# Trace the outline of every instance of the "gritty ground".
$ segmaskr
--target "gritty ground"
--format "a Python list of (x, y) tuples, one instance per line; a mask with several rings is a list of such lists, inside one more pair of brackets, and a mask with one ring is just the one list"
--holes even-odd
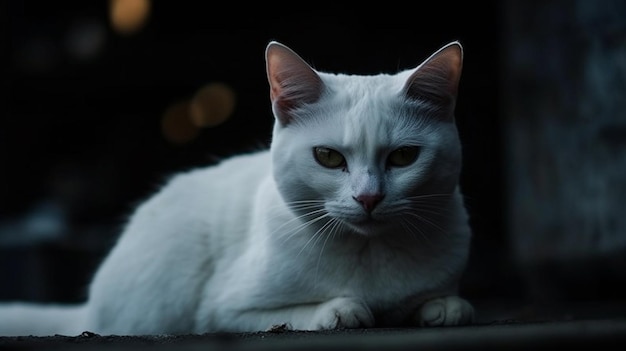
[(94, 350), (133, 350), (143, 348), (154, 350), (328, 350), (344, 349), (357, 350), (520, 350), (554, 349), (566, 347), (601, 350), (623, 350), (626, 345), (626, 319), (606, 319), (602, 320), (582, 320), (553, 322), (515, 323), (438, 328), (367, 329), (340, 330), (317, 332), (289, 331), (230, 334), (213, 334), (170, 336), (103, 336), (87, 333), (75, 337), (65, 336), (37, 337), (8, 337), (0, 338), (0, 349)]
[(361, 350), (529, 350), (563, 348), (605, 350), (626, 350), (626, 304), (619, 302), (610, 304), (595, 304), (570, 309), (567, 313), (560, 309), (551, 310), (544, 308), (541, 316), (526, 306), (516, 310), (508, 310), (513, 318), (500, 319), (507, 314), (490, 314), (488, 308), (482, 307), (484, 312), (475, 324), (469, 326), (426, 328), (377, 328), (323, 331), (317, 332), (295, 331), (277, 328), (262, 332), (248, 333), (211, 333), (199, 335), (106, 336), (85, 332), (77, 336), (60, 336), (41, 337), (21, 336), (0, 338), (0, 350), (8, 349), (85, 350), (94, 351), (149, 349), (154, 351), (167, 350), (334, 350), (340, 349)]

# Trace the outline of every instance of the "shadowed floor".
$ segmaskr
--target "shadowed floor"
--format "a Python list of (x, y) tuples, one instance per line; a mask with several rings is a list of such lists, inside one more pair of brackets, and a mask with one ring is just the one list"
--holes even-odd
[(626, 349), (626, 304), (622, 302), (579, 304), (568, 306), (510, 306), (504, 302), (496, 304), (477, 303), (478, 316), (475, 325), (458, 327), (418, 328), (380, 328), (324, 331), (318, 332), (292, 331), (280, 329), (253, 333), (211, 333), (199, 335), (111, 336), (102, 336), (88, 332), (78, 336), (25, 337), (0, 337), (0, 349), (95, 350), (128, 350), (146, 347), (155, 350), (328, 350), (336, 349), (365, 350), (521, 350), (553, 349), (565, 347), (601, 350)]
[(86, 350), (127, 350), (148, 347), (152, 350), (226, 350), (323, 350), (338, 349), (361, 350), (505, 350), (547, 349), (559, 347), (593, 348), (597, 350), (622, 349), (626, 346), (626, 319), (583, 320), (549, 322), (511, 323), (457, 327), (393, 329), (362, 329), (315, 332), (287, 331), (232, 334), (216, 334), (169, 336), (100, 336), (88, 333), (75, 337), (60, 336), (46, 337), (10, 337), (0, 338), (0, 348)]

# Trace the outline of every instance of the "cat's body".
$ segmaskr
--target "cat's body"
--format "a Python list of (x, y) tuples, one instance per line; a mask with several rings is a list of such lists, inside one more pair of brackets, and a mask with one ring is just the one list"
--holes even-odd
[(78, 334), (85, 330), (103, 334), (167, 334), (265, 330), (279, 323), (306, 330), (348, 327), (463, 324), (470, 322), (474, 311), (467, 301), (456, 297), (458, 281), (466, 264), (471, 234), (458, 182), (462, 156), (453, 114), (462, 57), (460, 44), (451, 42), (415, 69), (394, 75), (360, 76), (326, 74), (314, 71), (291, 50), (273, 41), (267, 48), (267, 69), (276, 121), (270, 150), (233, 157), (217, 165), (177, 175), (159, 192), (137, 209), (115, 247), (95, 274), (86, 304), (67, 312), (63, 322), (59, 322), (56, 310), (29, 321), (25, 315), (37, 316), (40, 307), (24, 305), (0, 308), (0, 334)]

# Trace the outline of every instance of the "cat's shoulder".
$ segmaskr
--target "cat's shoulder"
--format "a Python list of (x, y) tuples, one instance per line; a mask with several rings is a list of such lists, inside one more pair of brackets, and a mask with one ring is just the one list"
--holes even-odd
[(252, 152), (244, 153), (233, 156), (227, 157), (209, 165), (195, 168), (173, 174), (166, 183), (166, 188), (173, 189), (181, 189), (198, 190), (207, 186), (220, 187), (234, 181), (239, 181), (246, 178), (254, 178), (270, 172), (271, 163), (269, 150), (258, 150)]
[(269, 151), (261, 150), (229, 157), (209, 165), (190, 169), (174, 173), (165, 179), (160, 187), (138, 207), (139, 212), (154, 211), (160, 212), (180, 208), (186, 211), (190, 208), (205, 208), (228, 198), (232, 198), (235, 193), (253, 192), (255, 187), (264, 179), (271, 175), (271, 165)]

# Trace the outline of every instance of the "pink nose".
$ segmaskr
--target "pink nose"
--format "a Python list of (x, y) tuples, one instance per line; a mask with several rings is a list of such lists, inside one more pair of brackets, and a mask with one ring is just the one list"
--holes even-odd
[(371, 213), (373, 210), (384, 197), (384, 195), (380, 194), (363, 194), (353, 198), (362, 205), (366, 212)]

